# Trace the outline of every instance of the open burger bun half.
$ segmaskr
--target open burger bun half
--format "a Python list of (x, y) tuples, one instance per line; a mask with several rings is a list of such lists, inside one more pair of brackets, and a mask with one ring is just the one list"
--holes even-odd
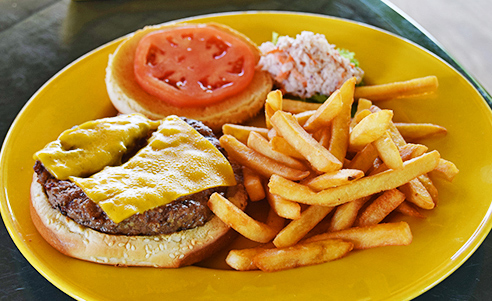
[[(237, 233), (215, 216), (202, 226), (170, 234), (165, 234), (153, 236), (133, 236), (105, 234), (80, 225), (51, 207), (42, 185), (38, 181), (35, 173), (31, 185), (31, 200), (30, 205), (31, 217), (35, 226), (44, 239), (57, 250), (66, 255), (83, 260), (110, 265), (127, 266), (148, 266), (166, 268), (175, 268), (190, 265), (200, 261), (210, 256), (220, 249), (226, 246)], [(247, 196), (242, 183), (229, 188), (226, 197), (243, 210), (246, 206)]]
[[(176, 107), (166, 103), (149, 94), (141, 88), (134, 76), (134, 62), (135, 52), (139, 42), (145, 35), (153, 31), (179, 26), (187, 25), (182, 23), (168, 23), (163, 25), (149, 26), (130, 35), (120, 44), (115, 52), (110, 56), (106, 72), (106, 83), (109, 96), (116, 109), (121, 113), (140, 113), (152, 119), (159, 119), (172, 114), (200, 120), (215, 131), (219, 130), (224, 123), (240, 123), (256, 115), (262, 108), (267, 95), (272, 89), (273, 82), (269, 74), (256, 68), (252, 81), (244, 90), (218, 103), (203, 107)], [(242, 34), (226, 26), (213, 23), (209, 25), (232, 34), (246, 42), (253, 51), (258, 62), (260, 56), (260, 52), (256, 44)]]

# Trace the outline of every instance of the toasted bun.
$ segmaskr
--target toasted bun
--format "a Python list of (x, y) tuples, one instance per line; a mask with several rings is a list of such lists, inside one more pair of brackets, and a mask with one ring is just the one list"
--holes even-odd
[[(271, 91), (273, 83), (270, 75), (266, 71), (256, 70), (252, 81), (245, 90), (219, 103), (202, 108), (181, 108), (170, 105), (149, 94), (143, 90), (135, 79), (133, 63), (135, 50), (141, 38), (153, 31), (171, 27), (185, 25), (172, 23), (158, 26), (149, 26), (132, 34), (124, 40), (110, 57), (106, 71), (106, 84), (109, 96), (113, 104), (120, 113), (141, 113), (152, 119), (160, 119), (169, 115), (174, 114), (199, 120), (214, 130), (219, 130), (224, 123), (240, 123), (254, 116), (263, 107), (267, 94)], [(254, 52), (259, 61), (260, 54), (257, 45), (244, 35), (226, 26), (217, 24), (209, 24), (236, 36), (247, 43)]]
[[(35, 173), (31, 185), (31, 217), (35, 226), (44, 239), (57, 250), (66, 255), (88, 261), (111, 265), (126, 266), (149, 266), (165, 268), (175, 268), (190, 265), (200, 261), (210, 256), (220, 249), (227, 245), (236, 233), (228, 226), (215, 216), (203, 226), (170, 234), (151, 236), (136, 236), (114, 235), (105, 234), (80, 225), (51, 207), (42, 185), (38, 181)], [(248, 199), (243, 186), (240, 184), (228, 189), (227, 198), (244, 210)]]

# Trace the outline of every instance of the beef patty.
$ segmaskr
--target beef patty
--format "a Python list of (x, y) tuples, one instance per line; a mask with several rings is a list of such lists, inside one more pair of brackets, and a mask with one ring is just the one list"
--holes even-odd
[[(167, 234), (204, 225), (213, 215), (207, 205), (210, 195), (215, 192), (224, 194), (227, 188), (223, 187), (212, 188), (193, 194), (181, 197), (167, 204), (142, 213), (138, 213), (118, 223), (113, 222), (97, 204), (88, 198), (81, 188), (70, 181), (56, 179), (45, 169), (41, 162), (37, 160), (34, 169), (38, 176), (38, 181), (44, 188), (52, 207), (56, 209), (79, 224), (107, 234), (138, 235), (148, 235)], [(183, 118), (186, 122), (192, 126), (222, 152), (225, 154), (212, 130), (199, 121)], [(240, 168), (232, 163), (237, 182), (242, 182)]]

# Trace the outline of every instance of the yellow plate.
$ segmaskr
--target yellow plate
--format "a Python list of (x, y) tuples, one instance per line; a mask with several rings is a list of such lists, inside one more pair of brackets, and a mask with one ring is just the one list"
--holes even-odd
[(382, 83), (436, 74), (440, 84), (437, 94), (432, 97), (383, 102), (381, 107), (395, 109), (396, 120), (438, 123), (449, 130), (448, 136), (428, 142), (430, 148), (439, 150), (443, 157), (455, 162), (461, 172), (452, 184), (437, 180), (440, 191), (439, 205), (422, 220), (408, 218), (414, 235), (413, 244), (405, 247), (387, 247), (355, 252), (341, 260), (321, 265), (274, 273), (252, 272), (241, 272), (194, 267), (177, 269), (121, 268), (90, 263), (69, 258), (52, 249), (38, 234), (30, 219), (28, 205), (33, 162), (32, 154), (57, 136), (61, 131), (87, 120), (116, 114), (106, 94), (104, 76), (108, 55), (115, 50), (118, 41), (110, 43), (88, 54), (61, 71), (36, 93), (17, 117), (6, 138), (1, 156), (1, 208), (4, 221), (14, 241), (27, 260), (46, 278), (72, 297), (89, 300), (131, 300), (138, 299), (185, 298), (250, 300), (254, 298), (282, 300), (296, 296), (301, 299), (353, 299), (392, 300), (409, 299), (422, 293), (442, 280), (460, 266), (476, 249), (491, 229), (492, 161), (489, 151), (492, 147), (492, 113), (485, 101), (463, 77), (443, 61), (416, 45), (375, 28), (345, 20), (315, 15), (268, 12), (211, 15), (192, 19), (201, 22), (212, 21), (224, 23), (246, 34), (258, 43), (269, 40), (273, 30), (281, 34), (295, 35), (304, 29), (325, 34), (330, 42), (355, 52), (366, 74), (366, 83)]

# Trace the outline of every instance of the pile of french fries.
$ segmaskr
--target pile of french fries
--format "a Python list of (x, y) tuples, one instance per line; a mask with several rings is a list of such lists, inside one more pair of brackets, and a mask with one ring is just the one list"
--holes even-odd
[[(270, 91), (265, 104), (266, 128), (229, 124), (224, 125), (220, 142), (230, 158), (242, 165), (245, 187), (251, 201), (265, 201), (270, 205), (266, 221), (255, 220), (219, 194), (211, 195), (208, 205), (217, 216), (246, 238), (259, 243), (258, 247), (230, 251), (226, 259), (227, 264), (237, 270), (252, 270), (275, 271), (322, 263), (343, 257), (353, 250), (387, 246), (409, 245), (413, 238), (407, 222), (385, 222), (385, 218), (392, 212), (423, 218), (423, 211), (436, 207), (438, 192), (431, 179), (431, 174), (451, 181), (459, 171), (452, 162), (442, 159), (436, 150), (429, 151), (426, 145), (415, 143), (421, 139), (446, 134), (446, 128), (432, 124), (393, 123), (393, 112), (374, 105), (370, 97), (376, 101), (432, 92), (437, 89), (437, 78), (432, 76), (403, 82), (355, 88), (355, 77), (347, 81), (321, 105), (285, 99), (280, 91)], [(352, 117), (353, 104), (357, 110)]]

